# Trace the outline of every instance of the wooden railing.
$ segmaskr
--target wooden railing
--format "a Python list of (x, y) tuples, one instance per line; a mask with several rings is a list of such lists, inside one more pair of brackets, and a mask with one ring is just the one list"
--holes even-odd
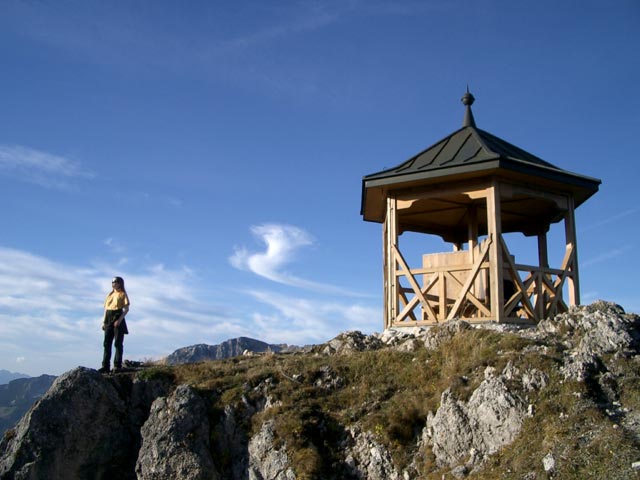
[[(471, 322), (485, 322), (494, 320), (489, 287), (489, 254), (492, 238), (487, 238), (474, 252), (473, 256), (466, 251), (447, 258), (450, 254), (438, 254), (428, 257), (444, 259), (443, 264), (430, 265), (411, 270), (397, 246), (392, 246), (395, 260), (396, 309), (398, 313), (389, 326), (410, 326), (433, 325), (459, 317)], [(565, 281), (574, 274), (575, 256), (572, 245), (568, 245), (561, 267), (557, 269), (515, 263), (504, 240), (500, 237), (504, 287), (503, 319), (513, 322), (535, 323), (567, 310), (562, 294)]]

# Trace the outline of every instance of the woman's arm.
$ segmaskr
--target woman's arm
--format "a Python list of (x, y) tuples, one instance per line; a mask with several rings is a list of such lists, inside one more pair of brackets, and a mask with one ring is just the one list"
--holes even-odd
[(124, 305), (122, 309), (122, 313), (120, 317), (114, 322), (114, 326), (116, 327), (120, 327), (119, 326), (124, 319), (129, 310), (129, 305)]

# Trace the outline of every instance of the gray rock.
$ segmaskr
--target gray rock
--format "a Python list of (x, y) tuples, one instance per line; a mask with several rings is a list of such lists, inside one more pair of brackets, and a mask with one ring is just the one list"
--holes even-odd
[[(279, 381), (297, 388), (313, 388), (313, 395), (330, 396), (352, 387), (349, 372), (328, 361), (311, 369), (269, 371), (273, 358), (266, 358), (261, 372), (247, 380), (238, 371), (231, 403), (220, 403), (228, 392), (223, 385), (206, 393), (215, 399), (209, 407), (205, 397), (186, 385), (173, 391), (172, 375), (129, 374), (104, 376), (82, 367), (60, 377), (11, 432), (0, 441), (0, 480), (54, 478), (95, 479), (200, 478), (242, 480), (294, 480), (297, 474), (291, 460), (297, 453), (274, 434), (273, 423), (260, 413), (273, 407), (288, 408)], [(588, 307), (577, 307), (531, 328), (510, 328), (500, 325), (488, 326), (498, 332), (511, 332), (536, 341), (519, 352), (498, 352), (515, 359), (501, 371), (487, 366), (483, 380), (466, 402), (455, 397), (450, 388), (441, 393), (439, 409), (428, 415), (421, 438), (410, 444), (385, 444), (378, 436), (364, 430), (362, 416), (372, 411), (370, 403), (344, 406), (357, 413), (343, 417), (336, 415), (334, 429), (318, 444), (324, 469), (332, 468), (337, 478), (406, 480), (434, 473), (432, 458), (443, 474), (458, 478), (481, 473), (486, 458), (513, 442), (520, 433), (524, 418), (543, 414), (544, 409), (536, 409), (537, 393), (561, 372), (569, 380), (588, 382), (587, 388), (574, 392), (580, 403), (596, 405), (630, 438), (640, 438), (640, 414), (623, 390), (632, 384), (626, 380), (630, 367), (638, 366), (640, 320), (612, 303), (598, 302)], [(346, 355), (383, 348), (404, 351), (440, 348), (457, 335), (466, 335), (471, 325), (458, 319), (437, 327), (393, 330), (370, 336), (357, 332), (346, 332), (309, 352)], [(558, 460), (541, 452), (538, 457), (549, 474), (554, 476)], [(400, 447), (408, 459), (401, 472), (391, 459)], [(551, 354), (554, 360), (562, 354), (561, 365), (535, 358)], [(517, 478), (535, 478), (535, 472), (526, 471)], [(257, 425), (259, 432), (250, 437), (251, 425)], [(393, 395), (403, 395), (400, 388)], [(537, 365), (543, 371), (526, 365)]]
[(448, 341), (461, 331), (469, 330), (473, 327), (466, 321), (456, 319), (440, 325), (431, 327), (397, 328), (388, 329), (380, 334), (374, 335), (383, 345), (399, 351), (415, 351), (421, 348), (425, 348), (429, 350), (434, 350), (440, 347), (444, 342)]
[(43, 396), (53, 383), (56, 377), (49, 375), (40, 375), (42, 376), (25, 378), (21, 377), (9, 380), (7, 384), (0, 384), (0, 437), (10, 428), (14, 426), (36, 401)]
[(276, 353), (287, 351), (296, 351), (301, 347), (290, 346), (283, 344), (269, 344), (265, 342), (246, 337), (240, 337), (231, 339), (216, 345), (199, 344), (178, 349), (164, 359), (168, 365), (174, 365), (204, 361), (225, 359), (245, 354), (249, 352), (261, 353), (269, 351)]
[(328, 355), (335, 354), (347, 354), (355, 352), (360, 352), (368, 350), (375, 350), (382, 348), (383, 344), (380, 339), (373, 335), (366, 335), (359, 331), (349, 331), (340, 334), (336, 337), (325, 344), (321, 352)]
[(364, 432), (353, 425), (348, 431), (350, 438), (348, 443), (352, 445), (345, 450), (346, 459), (345, 462), (354, 477), (361, 479), (374, 480), (398, 480), (402, 478), (394, 466), (390, 453), (383, 445), (376, 440), (374, 435), (370, 432)]
[[(127, 414), (127, 405), (120, 395), (116, 385), (94, 370), (80, 367), (59, 377), (49, 390), (19, 422), (12, 437), (5, 437), (0, 444), (0, 478), (32, 479), (57, 478), (94, 479), (134, 478), (132, 465), (136, 439)], [(130, 475), (122, 474), (129, 471)]]
[(434, 350), (440, 347), (444, 343), (452, 339), (456, 335), (461, 332), (472, 328), (468, 322), (457, 319), (447, 322), (443, 325), (426, 330), (420, 337), (420, 338), (424, 343), (425, 348), (429, 350)]
[(209, 424), (205, 403), (190, 386), (182, 385), (177, 388), (170, 397), (159, 397), (153, 402), (149, 416), (141, 430), (142, 442), (136, 465), (137, 480), (145, 480), (178, 478), (182, 480), (213, 480), (221, 478), (214, 466), (210, 451)]
[[(485, 372), (485, 379), (473, 393), (468, 402), (457, 401), (449, 390), (443, 391), (439, 408), (435, 415), (429, 415), (427, 421), (427, 435), (431, 441), (432, 449), (438, 465), (453, 468), (468, 461), (471, 467), (479, 465), (485, 457), (494, 453), (514, 440), (520, 431), (528, 410), (527, 404), (507, 387), (504, 374), (497, 375), (491, 366)], [(509, 375), (514, 375), (507, 365), (505, 372)]]
[(274, 440), (273, 423), (269, 421), (263, 424), (260, 431), (251, 439), (248, 446), (249, 454), (249, 480), (295, 480), (296, 477), (289, 464), (289, 459), (286, 450), (286, 444), (281, 448), (274, 447)]
[(543, 467), (546, 473), (552, 473), (555, 469), (555, 460), (552, 454), (548, 453), (543, 459)]
[(546, 387), (549, 379), (547, 374), (535, 368), (523, 373), (522, 378), (522, 382), (523, 388), (527, 391), (540, 390)]

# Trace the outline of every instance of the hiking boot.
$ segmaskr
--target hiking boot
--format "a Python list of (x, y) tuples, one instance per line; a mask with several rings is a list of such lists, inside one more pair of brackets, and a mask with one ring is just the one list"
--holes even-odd
[(105, 373), (110, 373), (110, 369), (107, 367), (102, 367), (97, 371), (100, 373), (107, 374)]

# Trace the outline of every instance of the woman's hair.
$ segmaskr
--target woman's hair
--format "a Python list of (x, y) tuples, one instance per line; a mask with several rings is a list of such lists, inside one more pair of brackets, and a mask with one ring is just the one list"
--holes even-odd
[[(125, 285), (124, 281), (122, 277), (117, 276), (113, 278), (112, 283), (117, 282), (122, 288), (123, 292), (127, 293), (126, 292)], [(114, 290), (113, 288), (112, 291)]]

